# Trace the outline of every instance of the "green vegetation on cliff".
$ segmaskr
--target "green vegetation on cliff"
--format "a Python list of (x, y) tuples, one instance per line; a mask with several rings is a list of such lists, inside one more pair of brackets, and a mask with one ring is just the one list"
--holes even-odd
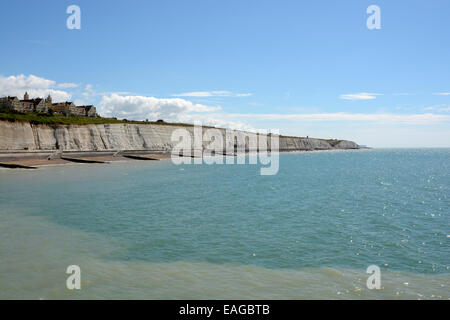
[(138, 124), (170, 125), (183, 126), (192, 126), (191, 124), (177, 123), (169, 123), (160, 121), (156, 122), (146, 121), (122, 120), (107, 118), (93, 118), (77, 116), (69, 116), (69, 117), (44, 113), (21, 113), (14, 111), (10, 111), (0, 110), (0, 120), (3, 120), (11, 122), (28, 122), (32, 124), (57, 125), (76, 125), (99, 124), (115, 124), (119, 123)]
[[(95, 118), (76, 116), (69, 116), (69, 117), (44, 113), (22, 113), (12, 110), (0, 110), (0, 120), (12, 122), (27, 122), (33, 124), (39, 124), (52, 126), (57, 125), (77, 125), (100, 124), (138, 124), (145, 125), (147, 124), (160, 125), (181, 126), (192, 127), (194, 124), (176, 123), (172, 123), (161, 121), (147, 121), (125, 120), (120, 120), (112, 118), (103, 118), (99, 117)], [(336, 145), (343, 140), (329, 139), (319, 139), (327, 142), (334, 147)], [(280, 137), (303, 139), (307, 139), (307, 137), (297, 137), (280, 135)], [(202, 126), (205, 128), (214, 128), (209, 126)]]

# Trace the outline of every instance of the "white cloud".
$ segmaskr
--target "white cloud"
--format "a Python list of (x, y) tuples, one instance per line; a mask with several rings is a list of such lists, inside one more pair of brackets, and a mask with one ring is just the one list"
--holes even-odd
[(123, 118), (138, 119), (140, 120), (148, 118), (154, 119), (158, 118), (169, 119), (174, 119), (180, 114), (203, 112), (211, 112), (220, 110), (220, 107), (212, 107), (199, 104), (195, 104), (190, 101), (178, 98), (162, 99), (153, 97), (139, 96), (125, 96), (114, 93), (103, 97), (99, 105), (101, 112), (107, 116), (115, 116)]
[(179, 94), (175, 94), (172, 96), (181, 97), (247, 97), (253, 95), (250, 93), (241, 93), (235, 94), (229, 91), (198, 91), (194, 92), (188, 92)]
[(185, 99), (177, 98), (162, 99), (153, 97), (141, 96), (126, 96), (113, 93), (103, 97), (99, 105), (99, 112), (102, 116), (124, 118), (138, 120), (150, 119), (151, 120), (163, 119), (170, 122), (175, 122), (190, 123), (199, 122), (204, 125), (243, 130), (253, 130), (253, 127), (243, 122), (230, 119), (226, 119), (226, 114), (220, 113), (216, 113), (222, 109), (217, 106), (208, 106), (194, 103)]
[(31, 99), (32, 98), (40, 98), (47, 97), (49, 94), (52, 98), (52, 102), (60, 102), (67, 101), (71, 100), (72, 96), (71, 94), (61, 90), (57, 90), (51, 89), (39, 90), (31, 89), (27, 91)]
[(137, 95), (133, 93), (128, 91), (115, 91), (113, 92), (106, 92), (101, 94), (104, 95), (109, 95), (113, 94), (124, 95)]
[(172, 96), (181, 97), (209, 97), (213, 96), (213, 92), (201, 91), (197, 91), (199, 92), (188, 92), (179, 94), (175, 94)]
[(23, 99), (24, 92), (28, 92), (30, 98), (45, 97), (50, 94), (54, 101), (63, 101), (70, 100), (71, 94), (65, 91), (53, 89), (56, 85), (55, 81), (50, 80), (39, 77), (32, 75), (27, 76), (23, 75), (12, 76), (6, 77), (0, 76), (0, 96), (16, 96)]
[(448, 96), (450, 95), (450, 92), (443, 92), (439, 93), (434, 93), (433, 95)]
[(284, 114), (257, 114), (253, 113), (249, 114), (229, 113), (220, 112), (221, 107), (208, 106), (201, 104), (194, 104), (193, 102), (179, 98), (162, 99), (153, 97), (139, 96), (121, 95), (115, 93), (103, 96), (99, 106), (99, 111), (102, 116), (123, 118), (139, 120), (149, 119), (151, 120), (162, 119), (173, 122), (179, 122), (192, 123), (196, 121), (200, 121), (205, 125), (253, 131), (253, 127), (247, 123), (250, 121), (296, 121), (309, 123), (318, 122), (341, 122), (345, 121), (362, 122), (390, 123), (409, 124), (429, 124), (450, 121), (450, 115), (429, 113), (409, 114), (375, 113), (370, 114), (360, 113), (318, 113)]
[(245, 122), (239, 121), (228, 120), (224, 118), (226, 118), (226, 114), (213, 113), (211, 114), (179, 114), (176, 118), (176, 122), (187, 123), (192, 123), (199, 122), (203, 125), (208, 126), (212, 126), (220, 128), (225, 128), (237, 130), (251, 131), (255, 131), (254, 127)]
[(0, 76), (0, 93), (5, 95), (6, 94), (15, 94), (15, 92), (20, 91), (21, 94), (23, 94), (25, 90), (36, 89), (34, 90), (45, 89), (55, 85), (54, 81), (34, 76), (34, 75), (27, 76), (23, 75), (19, 75), (17, 76), (12, 76), (6, 77)]
[(383, 94), (371, 93), (366, 93), (362, 92), (364, 93), (346, 94), (340, 95), (340, 99), (349, 100), (371, 100), (376, 99), (376, 96), (379, 96)]
[(74, 88), (78, 87), (78, 84), (72, 83), (62, 83), (57, 85), (59, 86), (57, 87), (62, 88)]
[(79, 99), (75, 99), (73, 102), (75, 105), (80, 106), (86, 105), (86, 102), (83, 100)]
[(450, 106), (443, 104), (442, 105), (430, 106), (423, 109), (429, 111), (446, 112), (450, 112)]
[(85, 87), (84, 92), (82, 94), (85, 99), (88, 99), (96, 95), (96, 93), (91, 84), (87, 84)]
[(247, 118), (263, 120), (285, 120), (308, 121), (360, 121), (385, 122), (415, 124), (425, 124), (446, 121), (450, 121), (450, 115), (445, 115), (429, 113), (417, 114), (391, 114), (387, 113), (373, 114), (365, 114), (359, 113), (355, 114), (347, 113), (316, 113), (314, 114), (229, 114), (230, 117), (237, 118)]

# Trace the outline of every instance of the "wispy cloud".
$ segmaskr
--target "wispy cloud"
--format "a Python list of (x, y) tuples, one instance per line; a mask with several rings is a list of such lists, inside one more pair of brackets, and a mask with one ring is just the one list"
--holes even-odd
[(75, 88), (79, 86), (78, 84), (72, 83), (62, 83), (57, 85), (59, 86), (57, 87), (62, 88)]
[(87, 84), (84, 89), (84, 93), (83, 91), (82, 95), (85, 99), (89, 99), (97, 95), (97, 92), (94, 90), (92, 85), (91, 84)]
[(179, 94), (175, 94), (171, 96), (182, 97), (247, 97), (253, 95), (250, 93), (238, 93), (236, 94), (232, 92), (228, 91), (196, 91), (192, 92), (188, 92)]
[(424, 110), (429, 111), (446, 112), (450, 112), (450, 107), (449, 105), (441, 104), (442, 105), (431, 106), (424, 108)]
[(418, 124), (433, 123), (435, 122), (450, 121), (450, 115), (435, 114), (431, 113), (415, 114), (397, 114), (383, 113), (377, 114), (349, 113), (315, 113), (311, 114), (229, 114), (230, 117), (237, 118), (247, 118), (263, 120), (284, 120), (307, 121), (316, 121), (320, 122), (333, 121), (359, 121), (384, 122)]
[(450, 92), (441, 92), (439, 93), (433, 93), (433, 95), (445, 96), (449, 96), (450, 94)]
[(344, 94), (340, 95), (340, 99), (349, 100), (371, 100), (376, 99), (376, 96), (379, 96), (383, 94), (372, 93), (368, 93), (362, 92), (363, 93), (348, 94)]

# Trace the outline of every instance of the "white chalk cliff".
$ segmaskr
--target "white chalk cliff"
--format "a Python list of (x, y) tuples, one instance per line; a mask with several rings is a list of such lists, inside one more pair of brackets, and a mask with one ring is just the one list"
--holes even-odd
[[(176, 129), (185, 128), (193, 135), (194, 128), (190, 126), (179, 126), (163, 124), (131, 124), (125, 123), (81, 125), (51, 125), (33, 124), (26, 122), (17, 122), (0, 121), (0, 150), (28, 150), (32, 151), (61, 149), (67, 151), (131, 150), (148, 150), (153, 151), (170, 150), (178, 144), (172, 140), (172, 134)], [(325, 140), (309, 138), (285, 137), (279, 137), (279, 151), (309, 150), (350, 149), (359, 149), (358, 145), (351, 141), (342, 140), (333, 146)], [(238, 147), (255, 150), (257, 146), (256, 134), (236, 130), (237, 142)], [(203, 144), (203, 148), (211, 148), (219, 140), (207, 139)], [(234, 139), (225, 139), (225, 129), (217, 129), (217, 133), (221, 134), (224, 141), (228, 141), (228, 145), (233, 144)]]

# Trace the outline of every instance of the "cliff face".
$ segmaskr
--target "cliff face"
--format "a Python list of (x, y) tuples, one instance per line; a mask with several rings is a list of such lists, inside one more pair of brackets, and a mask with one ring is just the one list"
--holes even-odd
[[(107, 124), (85, 125), (58, 125), (54, 126), (42, 125), (35, 125), (25, 122), (14, 122), (0, 121), (0, 150), (51, 150), (62, 149), (66, 151), (122, 150), (148, 150), (152, 151), (171, 150), (178, 143), (171, 140), (174, 130), (184, 128), (193, 135), (193, 127), (183, 127), (168, 125), (142, 124)], [(279, 142), (279, 151), (312, 150), (345, 149), (357, 149), (358, 145), (351, 141), (341, 141), (334, 147), (324, 140), (308, 138), (280, 137)], [(225, 139), (225, 129), (215, 129), (214, 133), (220, 136), (224, 141), (228, 141), (228, 147), (232, 148), (235, 143), (241, 148), (253, 150), (257, 149), (257, 139), (255, 134), (239, 131), (235, 131), (236, 139)], [(217, 136), (216, 139), (206, 139), (203, 147), (212, 147), (217, 143), (221, 143)]]

